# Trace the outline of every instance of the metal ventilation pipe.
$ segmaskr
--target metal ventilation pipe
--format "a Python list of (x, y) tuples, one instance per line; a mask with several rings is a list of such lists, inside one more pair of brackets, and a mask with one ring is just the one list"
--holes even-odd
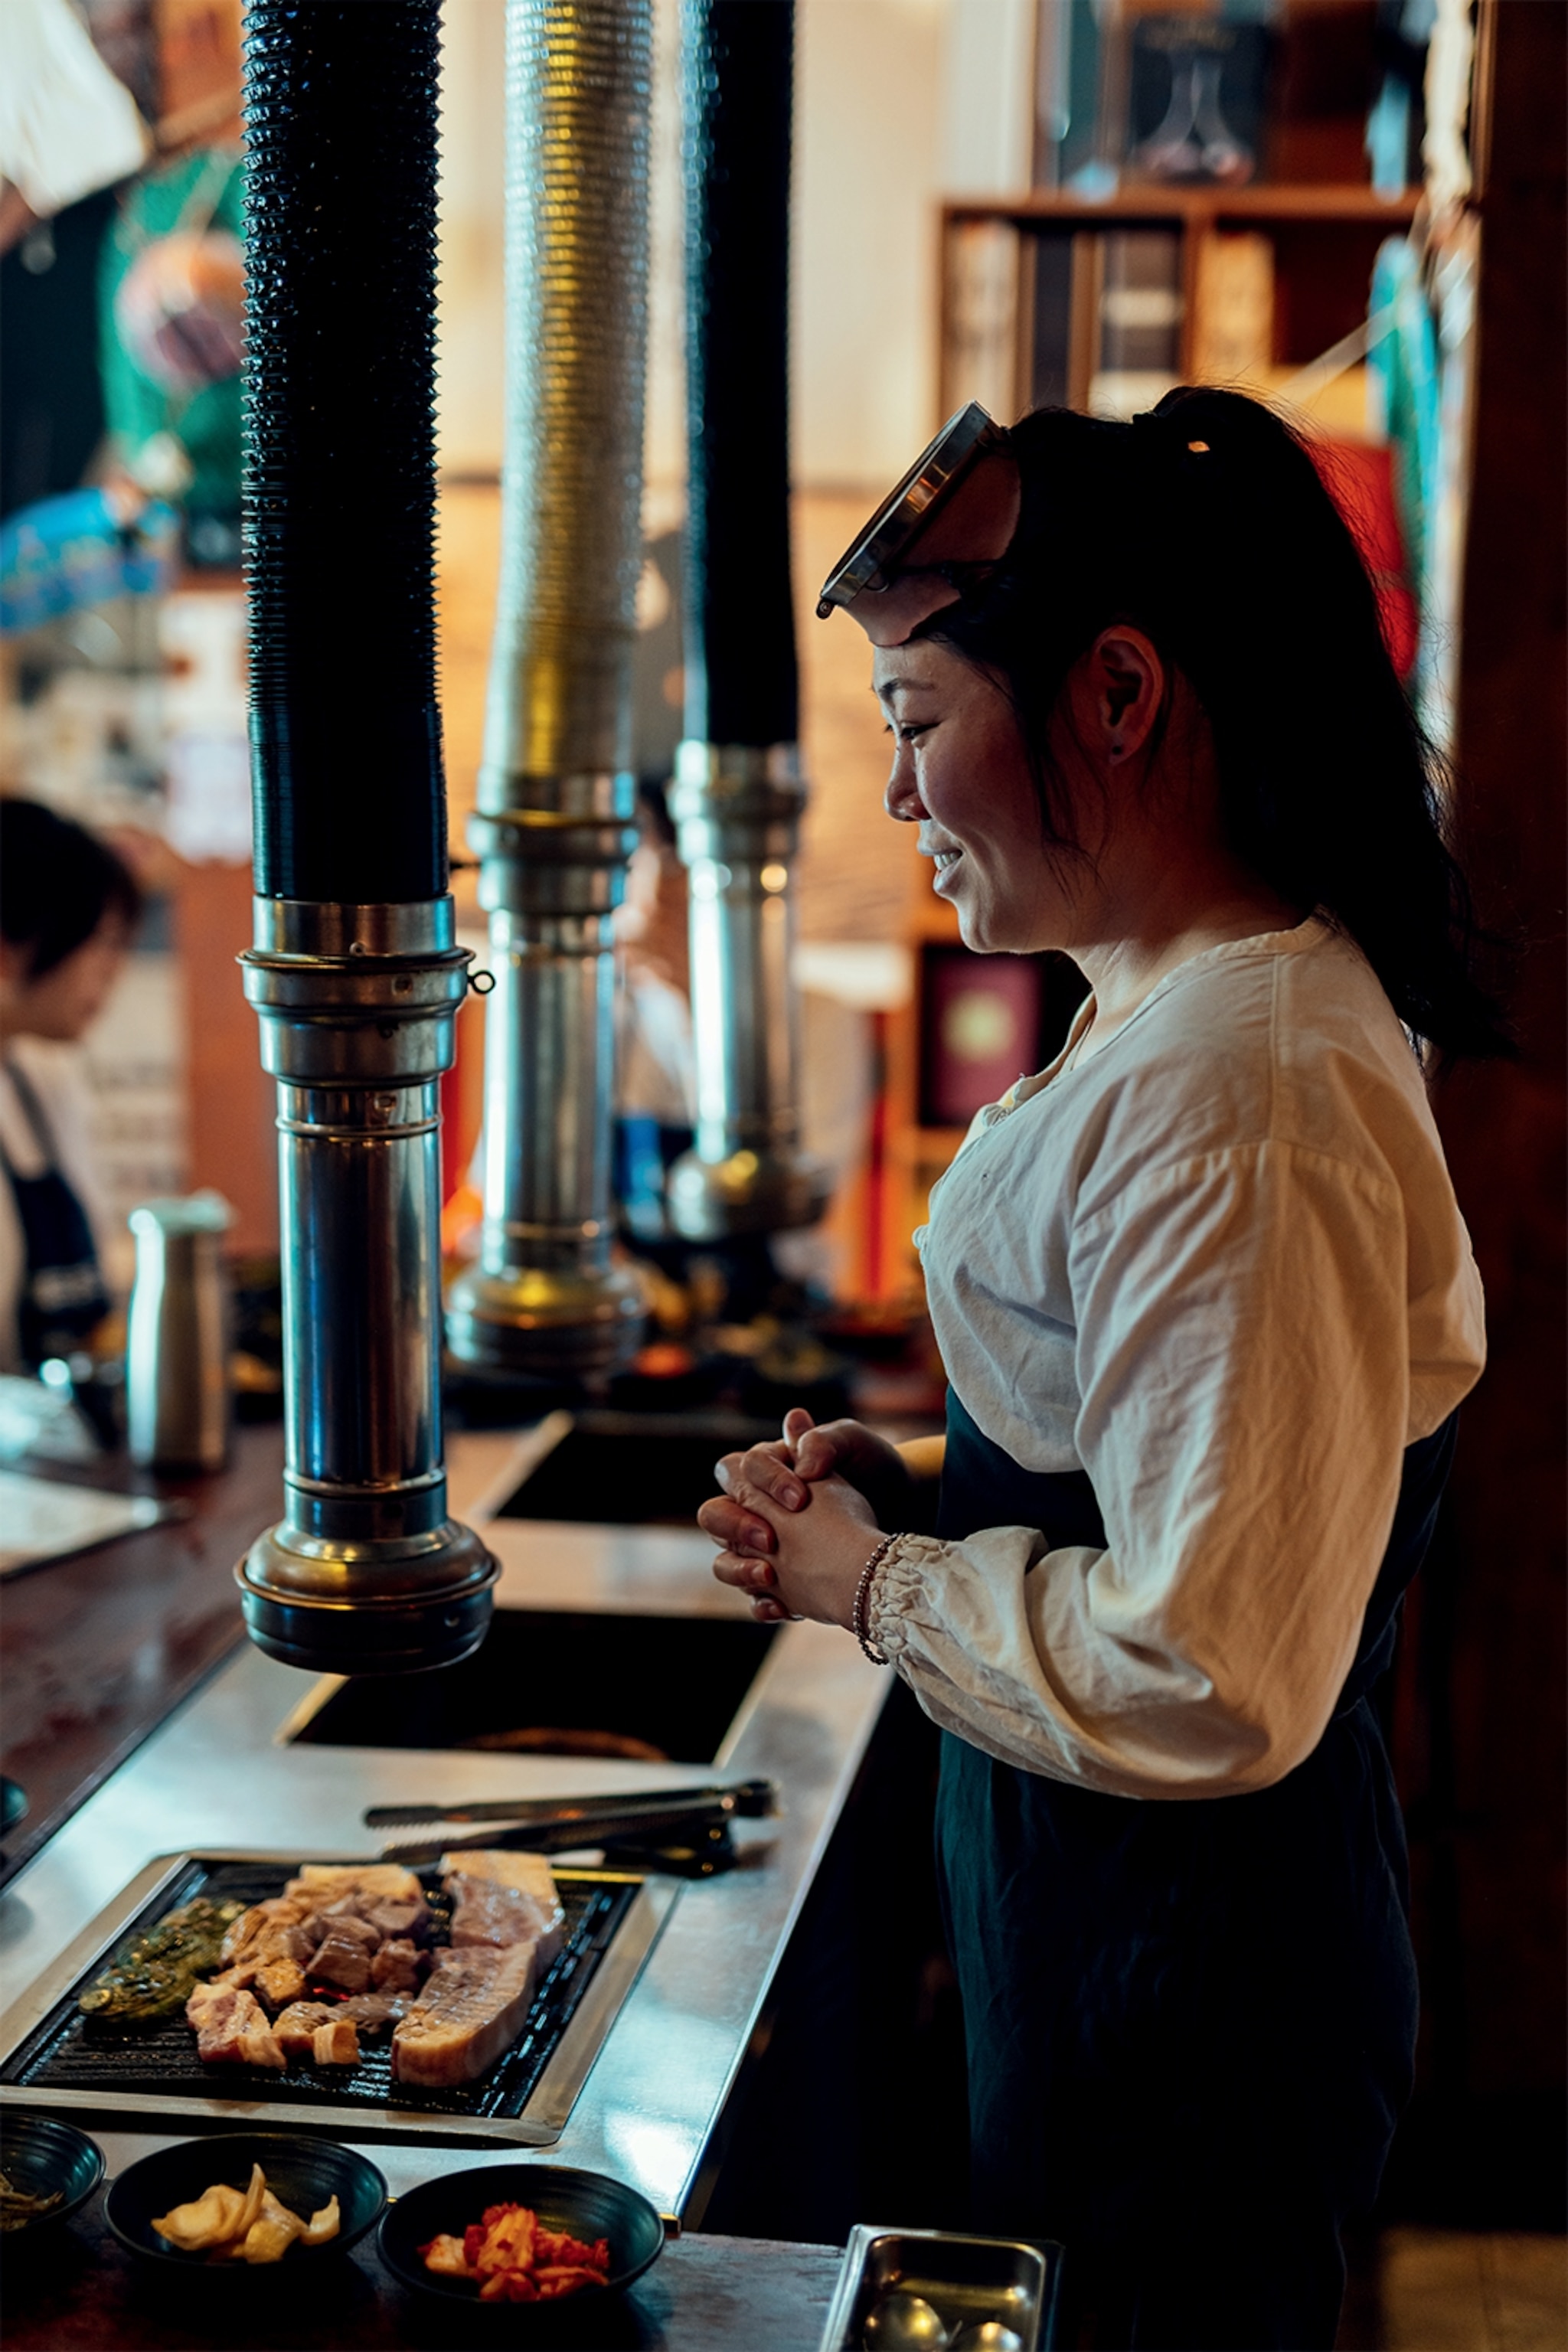
[(487, 1010), (484, 1218), (479, 1260), (448, 1294), (447, 1344), (459, 1361), (479, 1368), (568, 1377), (614, 1367), (638, 1344), (644, 1300), (634, 1276), (612, 1265), (613, 908), (621, 900), (635, 836), (636, 785), (631, 767), (631, 668), (640, 555), (651, 52), (651, 0), (507, 0), (507, 219), (508, 407), (501, 573), (479, 800), (468, 839), (479, 856), (497, 983)]
[(455, 946), (433, 644), (434, 353), (438, 5), (431, 0), (250, 0), (244, 31), (247, 176), (246, 508), (255, 837), (254, 947), (244, 958), (246, 992), (260, 1016), (264, 1065), (278, 1078), (287, 1440), (284, 1519), (258, 1539), (237, 1570), (251, 1638), (289, 1664), (352, 1673), (439, 1667), (473, 1651), (489, 1624), (497, 1565), (477, 1536), (447, 1517), (440, 1400), (438, 1077), (451, 1061), (468, 958)]
[(809, 1224), (826, 1204), (829, 1172), (798, 1147), (798, 1002), (790, 973), (795, 925), (792, 869), (806, 794), (797, 744), (797, 687), (789, 542), (788, 277), (794, 8), (791, 0), (683, 0), (683, 66), (687, 216), (689, 507), (686, 575), (686, 728), (669, 803), (690, 881), (690, 961), (699, 1111), (696, 1146), (669, 1172), (669, 1215), (679, 1233), (694, 1241)]

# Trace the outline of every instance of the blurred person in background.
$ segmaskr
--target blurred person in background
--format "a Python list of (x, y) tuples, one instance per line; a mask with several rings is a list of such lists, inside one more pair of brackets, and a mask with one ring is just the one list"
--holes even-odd
[(81, 1348), (110, 1308), (94, 1228), (95, 1189), (82, 1084), (72, 1048), (106, 1004), (122, 967), (141, 909), (142, 893), (130, 869), (114, 850), (82, 827), (32, 801), (0, 798), (0, 1372), (25, 1372)]

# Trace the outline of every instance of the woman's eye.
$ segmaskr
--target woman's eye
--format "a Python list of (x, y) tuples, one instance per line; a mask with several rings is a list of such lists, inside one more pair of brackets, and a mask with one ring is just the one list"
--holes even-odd
[(901, 723), (897, 730), (898, 740), (901, 742), (911, 742), (916, 740), (931, 728), (934, 722)]

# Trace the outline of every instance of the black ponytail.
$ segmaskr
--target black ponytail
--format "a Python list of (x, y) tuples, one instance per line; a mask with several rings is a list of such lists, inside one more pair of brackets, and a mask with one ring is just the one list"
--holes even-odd
[(1498, 1002), (1478, 976), (1481, 939), (1466, 884), (1447, 843), (1447, 775), (1422, 732), (1388, 655), (1374, 590), (1354, 541), (1301, 439), (1269, 408), (1236, 392), (1181, 387), (1130, 425), (1050, 409), (1025, 417), (1010, 436), (1024, 485), (1020, 524), (1005, 565), (980, 593), (939, 614), (929, 634), (1005, 676), (1040, 774), (1047, 832), (1071, 845), (1046, 745), (1049, 723), (1068, 670), (1107, 626), (1119, 620), (1139, 625), (1192, 686), (1213, 731), (1224, 820), (1235, 853), (1284, 900), (1330, 915), (1364, 952), (1402, 1022), (1446, 1057), (1501, 1055), (1513, 1050)]

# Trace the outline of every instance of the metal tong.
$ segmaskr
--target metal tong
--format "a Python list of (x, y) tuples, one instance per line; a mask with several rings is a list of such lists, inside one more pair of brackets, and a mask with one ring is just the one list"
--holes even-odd
[(570, 1799), (483, 1801), (461, 1806), (377, 1806), (365, 1811), (366, 1826), (380, 1827), (399, 1823), (457, 1822), (495, 1822), (466, 1835), (391, 1843), (383, 1849), (382, 1859), (415, 1868), (434, 1864), (445, 1853), (484, 1849), (529, 1850), (549, 1853), (581, 1847), (634, 1844), (640, 1848), (658, 1847), (676, 1838), (700, 1838), (742, 1817), (765, 1818), (776, 1811), (776, 1789), (770, 1780), (759, 1780), (734, 1784)]

